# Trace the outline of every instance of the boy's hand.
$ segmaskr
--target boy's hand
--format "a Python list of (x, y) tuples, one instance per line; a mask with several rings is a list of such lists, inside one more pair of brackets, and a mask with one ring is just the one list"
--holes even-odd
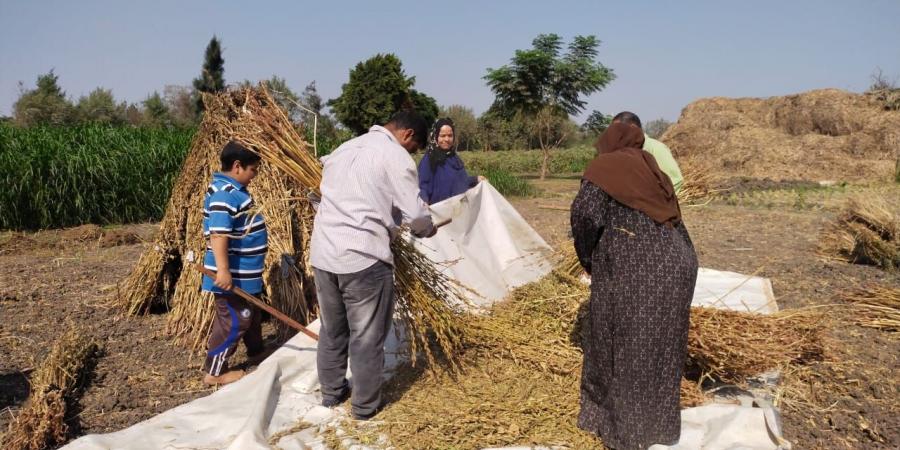
[(232, 289), (233, 285), (232, 277), (229, 271), (218, 271), (216, 277), (214, 281), (214, 285), (224, 290), (229, 291)]

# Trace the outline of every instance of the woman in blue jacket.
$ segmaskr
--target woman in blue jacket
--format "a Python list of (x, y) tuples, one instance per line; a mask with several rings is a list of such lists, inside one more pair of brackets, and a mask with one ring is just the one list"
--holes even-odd
[(463, 162), (456, 152), (455, 128), (451, 119), (443, 118), (436, 121), (432, 129), (428, 148), (418, 167), (420, 190), (422, 198), (429, 204), (434, 204), (446, 199), (463, 193), (470, 188), (475, 186), (483, 177), (470, 176), (465, 169)]

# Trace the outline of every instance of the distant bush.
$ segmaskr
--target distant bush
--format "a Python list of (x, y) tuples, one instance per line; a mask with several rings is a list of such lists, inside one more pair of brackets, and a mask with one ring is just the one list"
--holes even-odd
[[(461, 152), (460, 155), (468, 169), (475, 172), (498, 168), (514, 174), (536, 173), (540, 171), (542, 154), (538, 150), (515, 150), (513, 151), (478, 152)], [(554, 174), (565, 174), (580, 173), (584, 171), (587, 165), (595, 155), (595, 149), (588, 147), (577, 147), (568, 149), (553, 150), (553, 157), (550, 161), (550, 171)]]

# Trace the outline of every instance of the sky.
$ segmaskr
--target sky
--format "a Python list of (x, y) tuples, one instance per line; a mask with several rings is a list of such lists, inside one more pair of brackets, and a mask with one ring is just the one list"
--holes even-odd
[(613, 70), (617, 78), (607, 88), (586, 98), (587, 106), (579, 121), (594, 109), (608, 114), (631, 109), (646, 121), (659, 118), (675, 121), (684, 106), (701, 97), (768, 97), (830, 87), (860, 92), (867, 88), (877, 67), (892, 79), (900, 79), (900, 0), (739, 1), (490, 1), (258, 1), (81, 1), (0, 0), (0, 115), (10, 115), (20, 90), (19, 82), (32, 89), (38, 75), (53, 69), (62, 87), (73, 100), (99, 86), (112, 90), (117, 99), (138, 102), (167, 85), (188, 85), (199, 73), (206, 44), (214, 34), (222, 40), (226, 82), (284, 77), (296, 93), (314, 80), (323, 99), (336, 98), (353, 65), (378, 53), (394, 53), (401, 58), (406, 73), (416, 77), (415, 88), (434, 97), (440, 105), (462, 104), (479, 114), (489, 107), (494, 97), (483, 81), (486, 70), (507, 64), (517, 49), (529, 48), (535, 35), (556, 32), (568, 43), (575, 35), (594, 35), (602, 41), (597, 60)]

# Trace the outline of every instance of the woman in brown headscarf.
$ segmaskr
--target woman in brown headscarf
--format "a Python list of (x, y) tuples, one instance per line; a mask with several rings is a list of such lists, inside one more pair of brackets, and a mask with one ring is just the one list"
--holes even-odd
[(585, 171), (580, 190), (571, 207), (571, 223), (576, 251), (582, 266), (591, 277), (589, 313), (583, 325), (583, 365), (579, 427), (600, 436), (606, 446), (615, 449), (644, 449), (654, 444), (676, 444), (680, 436), (679, 391), (685, 357), (690, 309), (698, 266), (692, 242), (681, 220), (681, 214), (671, 181), (659, 168), (652, 155), (642, 150), (643, 132), (633, 125), (614, 123), (601, 135), (596, 144), (598, 154)]

